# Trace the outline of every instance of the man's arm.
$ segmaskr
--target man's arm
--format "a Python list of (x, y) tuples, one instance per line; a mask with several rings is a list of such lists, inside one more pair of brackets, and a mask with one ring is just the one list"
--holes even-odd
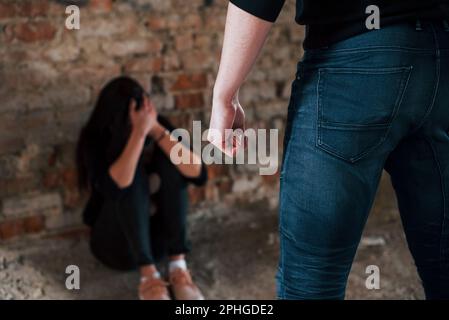
[(230, 2), (228, 10), (222, 51), (220, 65), (214, 89), (214, 98), (230, 101), (233, 97), (241, 85), (252, 68), (264, 44), (268, 34), (273, 24), (250, 14), (231, 3)]
[[(257, 17), (241, 9), (232, 3), (229, 3), (224, 38), (221, 60), (213, 94), (213, 105), (210, 126), (209, 141), (224, 151), (225, 129), (244, 129), (244, 113), (238, 101), (238, 91), (254, 64), (265, 42), (273, 23)], [(235, 154), (236, 148), (231, 153)]]

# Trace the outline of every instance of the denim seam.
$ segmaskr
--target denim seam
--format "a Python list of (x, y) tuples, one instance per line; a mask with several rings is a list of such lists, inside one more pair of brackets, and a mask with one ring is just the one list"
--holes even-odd
[(379, 51), (402, 51), (427, 54), (431, 54), (435, 51), (431, 49), (425, 49), (408, 47), (396, 46), (373, 46), (371, 47), (352, 48), (342, 49), (316, 50), (310, 50), (306, 51), (310, 56), (319, 55), (329, 55), (347, 53), (349, 54), (354, 53), (363, 53)]
[[(377, 73), (373, 69), (373, 72), (368, 72), (369, 69), (366, 69), (366, 74), (384, 74), (395, 73), (399, 71), (403, 72), (403, 77), (401, 80), (401, 84), (398, 95), (396, 99), (394, 108), (392, 112), (387, 126), (385, 126), (385, 133), (378, 143), (354, 157), (347, 158), (342, 155), (332, 147), (322, 141), (321, 128), (323, 128), (322, 124), (327, 122), (322, 122), (322, 110), (320, 97), (323, 89), (321, 84), (322, 73), (325, 71), (340, 71), (337, 73), (345, 73), (351, 70), (355, 70), (362, 71), (359, 69), (344, 68), (346, 72), (342, 72), (342, 68), (323, 68), (319, 70), (319, 76), (317, 86), (317, 112), (318, 116), (317, 127), (317, 134), (316, 147), (325, 151), (341, 159), (354, 163), (359, 160), (382, 144), (386, 139), (390, 131), (392, 125), (396, 117), (407, 88), (413, 67), (414, 66), (408, 67), (386, 68), (377, 69)], [(405, 79), (404, 75), (407, 70), (407, 76)], [(360, 128), (364, 125), (355, 125)], [(384, 72), (378, 71), (383, 70)]]
[(441, 168), (441, 166), (437, 153), (433, 144), (429, 139), (426, 139), (427, 142), (432, 150), (433, 156), (435, 160), (438, 170), (440, 177), (440, 183), (442, 191), (443, 205), (443, 214), (440, 234), (439, 253), (439, 276), (441, 276), (442, 264), (442, 263), (444, 256), (443, 248), (444, 248), (443, 244), (444, 236), (444, 231), (446, 227), (447, 214), (446, 203), (446, 192), (447, 194), (446, 186)]
[(433, 52), (436, 53), (436, 79), (433, 90), (433, 95), (432, 100), (429, 106), (418, 124), (414, 130), (412, 130), (411, 134), (412, 134), (418, 130), (425, 122), (429, 116), (435, 104), (438, 91), (439, 87), (440, 77), (440, 70), (441, 66), (440, 57), (440, 50), (438, 46), (438, 40), (434, 30), (434, 34), (433, 34), (436, 45), (436, 51)]
[[(291, 112), (289, 119), (288, 127), (288, 131), (286, 130), (284, 139), (286, 139), (286, 144), (284, 149), (284, 153), (280, 175), (281, 185), (283, 182), (283, 177), (285, 174), (285, 168), (290, 156), (290, 151), (291, 145), (290, 141), (292, 134), (291, 134), (294, 118), (296, 114), (297, 106), (297, 92), (298, 88), (295, 87), (299, 81), (298, 76), (301, 74), (298, 72), (292, 85), (292, 95), (291, 100), (289, 104), (288, 112)], [(283, 237), (282, 225), (281, 221), (282, 217), (280, 212), (279, 217), (279, 224), (280, 244), (281, 248), (280, 253), (280, 267), (278, 271), (280, 275), (280, 284), (278, 284), (279, 290), (277, 294), (279, 299), (285, 299), (285, 279), (284, 264), (285, 256), (283, 248), (285, 247)]]
[[(288, 160), (290, 152), (289, 151), (290, 141), (294, 115), (296, 114), (296, 108), (297, 110), (296, 104), (297, 100), (296, 96), (297, 92), (293, 92), (293, 90), (299, 90), (293, 86), (292, 87), (292, 96), (291, 100), (289, 104), (288, 112), (291, 112), (292, 114), (289, 120), (287, 120), (291, 123), (287, 123), (288, 127), (288, 133), (286, 130), (284, 139), (286, 139), (286, 143), (287, 142), (285, 146), (284, 153), (280, 175), (280, 179), (282, 179), (285, 173), (284, 172), (285, 164)], [(298, 81), (300, 80), (295, 79), (294, 82)]]
[(285, 299), (285, 269), (284, 271), (285, 267), (285, 253), (284, 255), (285, 247), (285, 242), (282, 235), (282, 229), (280, 226), (280, 243), (282, 247), (281, 254), (280, 253), (281, 259), (281, 269), (283, 269), (277, 272), (280, 272), (281, 279), (280, 290), (279, 295), (281, 299)]
[(394, 74), (399, 73), (410, 70), (411, 68), (410, 66), (406, 67), (397, 67), (375, 68), (358, 68), (336, 67), (325, 67), (318, 69), (322, 72), (330, 72), (334, 74), (353, 74), (370, 75), (374, 75), (381, 74), (379, 75), (390, 74)]
[(322, 142), (322, 138), (321, 131), (319, 128), (319, 126), (322, 121), (322, 115), (321, 110), (322, 112), (321, 104), (321, 100), (320, 98), (322, 90), (322, 86), (320, 86), (321, 81), (322, 77), (322, 70), (318, 70), (318, 79), (316, 87), (316, 101), (317, 99), (316, 110), (317, 118), (316, 125), (317, 137), (315, 145), (319, 148), (319, 146)]
[(378, 130), (387, 129), (390, 125), (389, 123), (369, 124), (352, 124), (337, 122), (330, 122), (322, 121), (321, 123), (321, 127), (327, 129), (356, 131), (363, 130), (363, 129)]

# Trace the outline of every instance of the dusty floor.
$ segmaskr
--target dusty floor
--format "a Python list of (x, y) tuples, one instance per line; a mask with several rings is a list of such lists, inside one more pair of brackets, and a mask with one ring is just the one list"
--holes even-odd
[[(192, 241), (195, 250), (190, 257), (190, 264), (194, 272), (194, 276), (208, 299), (273, 299), (275, 295), (274, 277), (278, 255), (277, 222), (276, 211), (267, 212), (262, 204), (236, 211), (229, 209), (218, 209), (214, 212), (206, 211), (192, 216)], [(136, 272), (120, 273), (105, 268), (91, 256), (85, 236), (68, 238), (36, 240), (0, 246), (0, 299), (135, 299), (138, 276)], [(373, 215), (368, 224), (351, 273), (347, 293), (347, 299), (422, 299), (423, 295), (411, 258), (407, 250), (400, 224), (397, 219), (384, 220)], [(79, 266), (81, 273), (81, 289), (77, 291), (68, 291), (65, 287), (65, 267), (71, 264)], [(369, 290), (365, 288), (365, 267), (372, 264), (379, 265), (381, 272), (381, 290)]]

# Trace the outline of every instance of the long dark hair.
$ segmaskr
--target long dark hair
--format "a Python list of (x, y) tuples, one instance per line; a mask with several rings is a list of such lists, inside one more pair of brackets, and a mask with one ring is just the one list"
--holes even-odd
[(131, 130), (131, 126), (129, 118), (129, 105), (132, 98), (137, 100), (143, 96), (144, 90), (138, 82), (128, 77), (120, 77), (112, 80), (102, 89), (99, 96), (94, 109), (86, 125), (82, 128), (77, 145), (76, 154), (76, 161), (78, 176), (78, 185), (81, 191), (91, 188), (92, 179), (99, 167), (104, 170), (119, 156), (125, 145)]

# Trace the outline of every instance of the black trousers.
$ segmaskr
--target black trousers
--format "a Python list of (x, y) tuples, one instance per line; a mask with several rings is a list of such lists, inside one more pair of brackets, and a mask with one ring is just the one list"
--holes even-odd
[[(135, 269), (143, 265), (153, 264), (168, 256), (188, 253), (190, 249), (186, 229), (186, 218), (188, 207), (187, 183), (184, 178), (160, 149), (156, 148), (152, 155), (151, 161), (146, 165), (139, 162), (132, 185), (116, 199), (109, 199), (104, 202), (101, 211), (92, 227), (90, 244), (92, 252), (96, 258), (109, 267), (120, 270), (128, 270)], [(153, 173), (158, 175), (160, 179), (160, 186), (157, 192), (150, 197), (148, 177)], [(155, 213), (150, 216), (151, 202), (158, 208)]]

